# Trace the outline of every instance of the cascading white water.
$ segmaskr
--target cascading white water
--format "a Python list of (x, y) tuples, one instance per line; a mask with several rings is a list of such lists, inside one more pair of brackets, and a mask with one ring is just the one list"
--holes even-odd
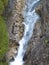
[(23, 57), (26, 51), (27, 45), (29, 41), (32, 36), (34, 27), (36, 22), (38, 21), (36, 20), (40, 18), (39, 17), (35, 12), (35, 7), (33, 10), (34, 5), (35, 5), (40, 1), (38, 0), (27, 0), (26, 2), (25, 9), (23, 13), (24, 20), (23, 24), (25, 25), (24, 34), (22, 38), (19, 42), (20, 46), (19, 45), (18, 53), (14, 61), (9, 63), (11, 64), (9, 65), (23, 65), (24, 61), (23, 62)]

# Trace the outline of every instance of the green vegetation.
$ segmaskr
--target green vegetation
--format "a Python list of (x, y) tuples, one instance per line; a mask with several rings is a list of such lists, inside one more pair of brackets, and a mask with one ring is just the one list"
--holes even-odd
[[(2, 15), (6, 5), (7, 5), (8, 1), (9, 0), (0, 0), (0, 60), (3, 58), (8, 49), (8, 35), (7, 30), (6, 27), (7, 29), (3, 16)], [(0, 65), (9, 65), (5, 62), (4, 62), (0, 61)]]
[(4, 7), (8, 4), (8, 0), (2, 0), (2, 1), (4, 5)]
[(7, 51), (8, 43), (7, 45), (8, 42), (8, 38), (7, 40), (8, 36), (6, 30), (7, 32), (6, 27), (6, 26), (4, 21), (2, 17), (0, 15), (0, 57), (1, 59), (4, 54), (2, 54), (6, 52), (4, 51)]
[(8, 65), (8, 63), (6, 63), (0, 62), (0, 65)]
[(3, 2), (0, 0), (0, 16), (3, 12), (4, 8)]
[(44, 41), (45, 44), (48, 44), (49, 40), (46, 38)]
[(5, 7), (7, 5), (8, 1), (9, 0), (0, 0), (0, 15), (2, 15)]

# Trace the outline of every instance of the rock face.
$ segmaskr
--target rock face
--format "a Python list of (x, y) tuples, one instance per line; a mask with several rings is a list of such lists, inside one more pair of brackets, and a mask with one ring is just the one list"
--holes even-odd
[(22, 12), (24, 4), (25, 4), (25, 1), (21, 0), (9, 0), (9, 3), (5, 11), (6, 16), (7, 20), (7, 24), (8, 28), (9, 36), (10, 39), (15, 40), (18, 42), (22, 36), (24, 34), (20, 34), (23, 33), (23, 23), (22, 25), (23, 19)]
[(40, 16), (40, 20), (36, 23), (34, 30), (34, 32), (30, 41), (26, 52), (23, 59), (25, 61), (24, 65), (49, 65), (49, 0), (41, 0), (41, 4), (37, 7), (36, 11), (39, 15)]
[[(23, 35), (24, 27), (22, 23), (23, 21), (22, 11), (25, 3), (25, 0), (9, 0), (9, 2), (7, 8), (6, 8), (4, 13), (5, 15), (5, 19), (7, 20), (6, 24), (7, 22), (7, 26), (9, 35), (9, 49), (6, 55), (8, 60), (8, 61), (14, 58), (12, 57), (15, 56), (17, 54), (19, 45), (18, 42), (22, 37)], [(15, 51), (16, 51), (16, 52), (15, 53)]]
[[(35, 25), (34, 31), (31, 39), (28, 45), (28, 47), (24, 56), (23, 60), (25, 61), (24, 65), (49, 65), (49, 0), (41, 0), (41, 4), (36, 8), (36, 11), (39, 15), (40, 16), (40, 20), (38, 20), (38, 21)], [(9, 2), (8, 6), (5, 11), (7, 23), (9, 35), (9, 49), (6, 55), (9, 62), (9, 59), (11, 62), (11, 58), (13, 61), (16, 54), (17, 54), (19, 45), (18, 42), (22, 37), (23, 35), (24, 27), (22, 23), (23, 21), (22, 11), (25, 4), (25, 0), (9, 0)]]

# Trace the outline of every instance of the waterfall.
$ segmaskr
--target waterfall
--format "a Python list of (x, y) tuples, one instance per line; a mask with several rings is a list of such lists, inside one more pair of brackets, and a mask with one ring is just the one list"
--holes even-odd
[[(33, 32), (33, 31), (35, 24), (39, 18), (39, 17), (35, 11), (35, 8), (36, 6), (34, 5), (38, 4), (39, 0), (26, 0), (26, 3), (25, 8), (23, 13), (24, 21), (23, 23), (25, 27), (24, 26), (25, 30), (24, 28), (24, 34), (22, 38), (19, 42), (20, 45), (18, 49), (18, 52), (17, 56), (16, 56), (14, 61), (9, 63), (11, 64), (9, 65), (23, 65), (24, 61), (23, 62), (23, 57), (26, 51), (27, 47), (27, 45), (32, 36)], [(35, 6), (35, 7), (34, 7), (34, 6)]]

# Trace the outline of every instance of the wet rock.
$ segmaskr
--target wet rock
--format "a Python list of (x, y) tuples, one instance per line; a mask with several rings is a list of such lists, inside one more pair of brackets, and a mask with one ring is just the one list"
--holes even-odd
[(40, 5), (36, 8), (36, 13), (39, 14), (40, 18), (41, 16), (41, 11), (43, 7), (44, 6)]
[(11, 62), (15, 60), (14, 57), (10, 57), (12, 58), (8, 61)]
[(26, 61), (27, 57), (26, 53), (25, 55), (24, 53), (23, 61)]
[[(25, 62), (24, 65), (49, 65), (49, 11), (48, 13), (49, 9), (48, 10), (49, 7), (47, 7), (49, 2), (49, 0), (40, 0), (43, 2), (38, 6), (40, 7), (36, 8), (36, 12), (40, 15), (40, 22), (37, 22), (34, 28), (33, 34), (31, 39), (29, 43), (30, 45), (27, 47), (31, 49), (29, 49), (30, 51), (30, 53), (28, 54)], [(28, 49), (27, 48), (26, 55), (28, 53)], [(28, 55), (29, 55), (29, 56), (28, 57)]]

